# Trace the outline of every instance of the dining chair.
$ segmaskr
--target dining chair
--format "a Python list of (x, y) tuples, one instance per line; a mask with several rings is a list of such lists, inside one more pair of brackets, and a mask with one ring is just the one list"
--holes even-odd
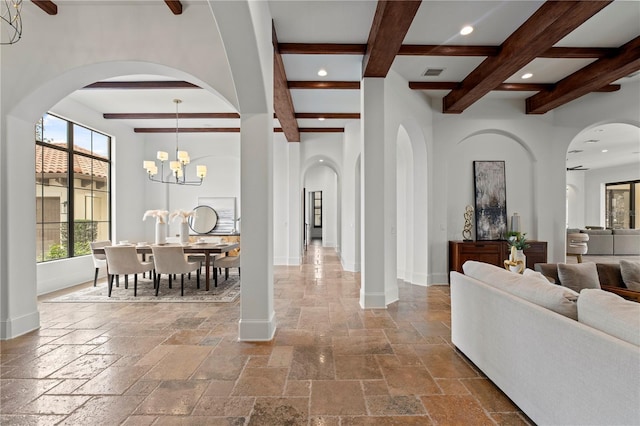
[(134, 274), (134, 297), (137, 296), (137, 274), (153, 270), (154, 266), (153, 262), (140, 262), (135, 246), (104, 246), (106, 256), (108, 277), (108, 296), (111, 296), (114, 275), (125, 275), (125, 288), (128, 284), (128, 274)]
[[(214, 260), (214, 268), (221, 268), (225, 270), (225, 280), (227, 280), (229, 276), (229, 268), (237, 268), (239, 277), (240, 275), (240, 255), (236, 256), (229, 256), (219, 257)], [(217, 273), (215, 277), (216, 281), (217, 286)]]
[(106, 246), (111, 246), (111, 240), (106, 240), (104, 241), (98, 241), (90, 242), (90, 247), (92, 251), (92, 256), (95, 269), (94, 282), (94, 287), (96, 287), (99, 270), (99, 268), (106, 268), (107, 264), (106, 255), (101, 253), (99, 254), (95, 253), (94, 249), (98, 248), (102, 248)]
[(172, 276), (179, 273), (181, 277), (181, 296), (184, 296), (184, 275), (196, 271), (197, 288), (200, 289), (200, 267), (201, 265), (199, 261), (193, 262), (186, 261), (184, 250), (182, 246), (151, 246), (156, 274), (154, 278), (154, 284), (156, 291), (156, 297), (159, 294), (160, 280), (162, 274), (167, 274), (169, 278), (169, 288), (171, 288)]

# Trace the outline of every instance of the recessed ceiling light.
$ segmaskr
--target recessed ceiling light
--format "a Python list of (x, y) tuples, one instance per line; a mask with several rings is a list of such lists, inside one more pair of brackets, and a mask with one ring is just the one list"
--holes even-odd
[(323, 162), (325, 160), (321, 159), (320, 158), (319, 162)]
[(326, 69), (322, 68), (318, 71), (317, 75), (322, 77), (327, 76), (328, 73), (327, 73)]
[(521, 76), (522, 79), (528, 79), (532, 77), (534, 75), (531, 73), (526, 73)]
[(326, 119), (323, 117), (319, 117), (318, 119), (319, 121), (323, 121)]
[(460, 30), (460, 34), (463, 35), (467, 35), (473, 32), (474, 28), (471, 26), (465, 26)]
[(602, 153), (604, 153), (608, 152), (608, 149), (605, 149), (601, 150)]

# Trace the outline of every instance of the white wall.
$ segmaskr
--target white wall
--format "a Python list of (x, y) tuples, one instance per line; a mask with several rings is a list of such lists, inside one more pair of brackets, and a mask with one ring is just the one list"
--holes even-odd
[(274, 231), (274, 265), (287, 265), (289, 245), (288, 237), (289, 233), (289, 194), (288, 190), (289, 184), (289, 160), (288, 143), (282, 134), (278, 134), (274, 136), (274, 217), (273, 221)]
[(567, 214), (567, 228), (582, 228), (586, 225), (585, 218), (586, 206), (585, 202), (586, 198), (585, 191), (585, 172), (583, 171), (573, 170), (575, 171), (567, 171), (566, 177)]
[[(323, 222), (322, 231), (322, 242), (324, 247), (335, 247), (337, 238), (337, 214), (338, 188), (337, 175), (330, 167), (322, 165), (309, 168), (305, 176), (304, 186), (309, 197), (311, 192), (318, 191), (322, 191), (322, 218)], [(309, 215), (310, 230), (313, 231), (312, 211)]]
[(359, 191), (360, 171), (357, 165), (360, 154), (360, 144), (361, 130), (359, 121), (351, 121), (345, 125), (344, 141), (342, 146), (343, 170), (341, 203), (342, 207), (342, 241), (341, 260), (342, 266), (345, 270), (355, 272), (360, 271), (360, 195)]

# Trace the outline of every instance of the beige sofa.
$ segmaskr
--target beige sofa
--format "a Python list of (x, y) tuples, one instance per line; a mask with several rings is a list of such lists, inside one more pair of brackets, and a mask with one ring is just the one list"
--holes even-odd
[[(640, 322), (632, 324), (638, 314), (633, 311), (638, 304), (601, 290), (587, 289), (578, 294), (569, 289), (548, 283), (543, 277), (523, 276), (484, 263), (469, 261), (464, 264), (465, 274), (450, 272), (452, 343), (479, 368), (528, 416), (537, 424), (552, 425), (640, 425)], [(601, 307), (597, 300), (608, 302), (611, 297), (624, 308)], [(620, 313), (626, 309), (631, 309), (631, 327), (619, 324), (630, 318)], [(618, 327), (611, 332), (605, 324), (614, 324)], [(624, 338), (639, 341), (631, 342), (620, 337), (620, 328)]]
[(581, 230), (579, 232), (589, 234), (588, 249), (587, 255), (640, 255), (640, 229), (604, 229), (600, 230), (593, 229)]

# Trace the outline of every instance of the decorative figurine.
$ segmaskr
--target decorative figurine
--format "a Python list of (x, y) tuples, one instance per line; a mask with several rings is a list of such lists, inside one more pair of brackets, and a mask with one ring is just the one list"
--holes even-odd
[(471, 237), (472, 221), (474, 210), (471, 205), (467, 205), (465, 209), (464, 217), (465, 221), (464, 227), (462, 232), (463, 240), (466, 241), (471, 241)]

